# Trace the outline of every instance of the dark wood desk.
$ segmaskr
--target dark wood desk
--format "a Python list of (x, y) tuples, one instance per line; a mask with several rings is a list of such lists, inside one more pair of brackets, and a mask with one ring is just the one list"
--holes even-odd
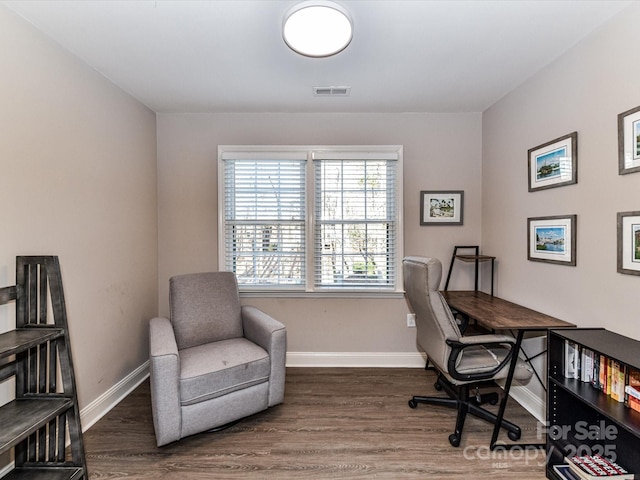
[(505, 330), (509, 329), (520, 330), (545, 330), (553, 328), (576, 327), (573, 324), (483, 292), (477, 291), (441, 291), (443, 296), (451, 307), (475, 320), (484, 327), (491, 330)]
[[(480, 325), (490, 330), (508, 330), (517, 332), (515, 348), (519, 353), (525, 332), (532, 331), (545, 331), (552, 328), (570, 328), (576, 326), (570, 323), (480, 291), (441, 291), (443, 296), (451, 308), (467, 316), (470, 320), (474, 320)], [(504, 414), (509, 393), (519, 355), (514, 355), (509, 368), (504, 387), (504, 395), (497, 415), (498, 417), (491, 440), (491, 449), (495, 448)], [(544, 444), (532, 446), (544, 447)]]

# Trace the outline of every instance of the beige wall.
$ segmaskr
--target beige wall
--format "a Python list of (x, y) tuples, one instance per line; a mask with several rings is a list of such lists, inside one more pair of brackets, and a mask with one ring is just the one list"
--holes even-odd
[[(404, 254), (434, 255), (441, 258), (447, 266), (454, 244), (478, 244), (480, 237), (481, 189), (481, 114), (277, 114), (158, 114), (159, 243), (159, 311), (166, 316), (168, 309), (168, 280), (170, 276), (183, 273), (218, 269), (217, 234), (217, 145), (222, 144), (288, 144), (330, 145), (404, 144)], [(249, 298), (242, 301), (256, 305), (283, 321), (288, 326), (289, 352), (415, 352), (415, 331), (406, 327), (406, 305), (404, 299), (335, 299)], [(436, 189), (457, 189), (465, 191), (465, 221), (462, 227), (420, 227), (419, 222), (419, 191)], [(468, 270), (462, 267), (452, 285), (468, 286)]]
[[(60, 257), (81, 408), (86, 406), (147, 360), (147, 321), (157, 310), (156, 135), (154, 113), (36, 31), (4, 7), (0, 6), (0, 275), (0, 286), (15, 284), (15, 256), (23, 254), (54, 254)], [(13, 306), (0, 306), (0, 332), (12, 328), (15, 320)], [(6, 383), (0, 397), (9, 395)]]
[[(499, 257), (498, 294), (504, 297), (583, 326), (602, 326), (631, 337), (640, 338), (637, 300), (640, 289), (640, 277), (620, 274), (616, 272), (616, 212), (640, 209), (640, 173), (618, 176), (617, 137), (617, 114), (640, 105), (640, 66), (637, 47), (640, 43), (640, 4), (635, 3), (534, 77), (483, 113), (483, 179), (482, 240), (486, 250)], [(527, 149), (574, 131), (578, 131), (578, 184), (530, 193), (527, 186)], [(577, 213), (577, 267), (568, 267), (527, 261), (527, 217)]]

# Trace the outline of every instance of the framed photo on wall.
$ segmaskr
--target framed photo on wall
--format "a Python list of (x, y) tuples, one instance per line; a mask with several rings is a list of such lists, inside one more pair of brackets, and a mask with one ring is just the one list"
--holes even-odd
[(618, 115), (618, 128), (619, 174), (621, 175), (640, 171), (640, 106), (629, 110)]
[(528, 188), (530, 192), (577, 183), (577, 162), (578, 158), (577, 143), (577, 131), (528, 150)]
[(420, 191), (420, 225), (463, 225), (464, 191)]
[(528, 219), (528, 260), (571, 266), (576, 266), (576, 229), (577, 215), (565, 215), (561, 216), (534, 217)]
[(617, 215), (617, 272), (625, 274), (640, 275), (640, 211), (632, 211), (630, 212), (619, 212)]

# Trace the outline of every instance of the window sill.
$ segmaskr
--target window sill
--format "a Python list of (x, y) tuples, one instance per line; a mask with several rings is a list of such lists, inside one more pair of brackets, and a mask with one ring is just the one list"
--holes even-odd
[(351, 291), (347, 292), (337, 291), (308, 292), (298, 291), (281, 291), (240, 291), (240, 298), (315, 298), (342, 298), (347, 299), (351, 298), (358, 299), (368, 298), (375, 299), (403, 299), (405, 294), (401, 291)]

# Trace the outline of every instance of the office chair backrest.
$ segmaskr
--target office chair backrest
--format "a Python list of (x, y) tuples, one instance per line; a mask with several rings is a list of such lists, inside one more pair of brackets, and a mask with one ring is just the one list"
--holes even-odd
[(175, 276), (170, 279), (170, 318), (175, 334), (178, 349), (182, 349), (222, 340), (243, 336), (241, 309), (236, 278), (233, 272), (210, 272)]
[(418, 345), (423, 349), (432, 363), (442, 371), (447, 371), (447, 364), (451, 348), (446, 344), (446, 340), (451, 339), (455, 340), (461, 337), (460, 331), (448, 305), (438, 290), (441, 281), (442, 271), (442, 265), (438, 259), (413, 256), (408, 256), (403, 259), (403, 272), (405, 295), (409, 307), (416, 316), (417, 338)]

